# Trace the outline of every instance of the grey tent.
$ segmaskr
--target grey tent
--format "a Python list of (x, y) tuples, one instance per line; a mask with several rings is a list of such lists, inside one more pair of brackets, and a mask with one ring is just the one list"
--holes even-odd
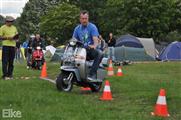
[(127, 60), (136, 61), (153, 61), (154, 59), (154, 58), (150, 56), (146, 53), (144, 48), (140, 48), (130, 47), (120, 46), (122, 47), (118, 47), (114, 48), (114, 51), (115, 61), (123, 61)]
[(116, 60), (124, 60), (141, 61), (146, 61), (155, 60), (156, 56), (157, 58), (157, 53), (156, 51), (154, 42), (152, 38), (141, 38), (130, 35), (124, 35), (117, 39), (116, 44), (114, 50), (114, 56)]
[(138, 40), (140, 41), (144, 48), (147, 54), (154, 58), (156, 58), (156, 57), (158, 54), (156, 51), (154, 40), (151, 38), (141, 38), (137, 37)]

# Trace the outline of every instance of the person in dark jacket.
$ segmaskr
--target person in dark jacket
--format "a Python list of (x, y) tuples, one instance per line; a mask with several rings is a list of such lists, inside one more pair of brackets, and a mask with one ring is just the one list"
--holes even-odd
[(109, 33), (108, 46), (109, 47), (114, 47), (116, 43), (116, 42), (115, 38), (114, 38), (112, 33)]
[(32, 48), (35, 49), (36, 49), (37, 46), (40, 46), (41, 48), (41, 49), (45, 50), (45, 45), (44, 41), (40, 36), (40, 34), (36, 34), (36, 35), (33, 41), (32, 42)]

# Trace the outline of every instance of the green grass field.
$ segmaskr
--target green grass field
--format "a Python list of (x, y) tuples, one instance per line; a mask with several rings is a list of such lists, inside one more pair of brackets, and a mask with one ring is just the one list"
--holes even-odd
[[(112, 94), (114, 99), (111, 101), (100, 101), (99, 99), (102, 94), (102, 90), (98, 93), (82, 93), (78, 87), (74, 86), (72, 92), (68, 93), (62, 92), (58, 92), (54, 84), (39, 79), (40, 71), (32, 70), (26, 70), (25, 64), (15, 64), (14, 76), (15, 80), (8, 81), (0, 80), (0, 109), (1, 113), (0, 120), (58, 120), (165, 120), (164, 118), (151, 116), (149, 112), (152, 112), (158, 96), (160, 88), (166, 89), (166, 93), (168, 109), (171, 117), (165, 119), (168, 120), (181, 120), (181, 62), (169, 62), (167, 63), (160, 63), (138, 64), (129, 65), (123, 67), (123, 77), (111, 77), (106, 79), (110, 81)], [(55, 79), (59, 72), (59, 63), (47, 63), (47, 68), (48, 74), (50, 78)], [(2, 118), (2, 109), (12, 109), (15, 111), (21, 111), (22, 118)]]

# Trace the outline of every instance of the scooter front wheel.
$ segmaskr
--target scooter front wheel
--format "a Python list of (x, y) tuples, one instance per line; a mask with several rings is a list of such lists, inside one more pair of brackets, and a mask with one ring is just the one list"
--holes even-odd
[(56, 80), (56, 86), (59, 91), (63, 91), (68, 92), (72, 90), (73, 86), (72, 80), (74, 76), (75, 75), (71, 72), (63, 72), (61, 73), (60, 73)]

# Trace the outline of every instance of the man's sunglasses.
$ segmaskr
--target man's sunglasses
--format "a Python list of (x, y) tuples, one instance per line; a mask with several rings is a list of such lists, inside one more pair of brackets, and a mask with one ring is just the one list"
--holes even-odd
[(11, 23), (14, 21), (7, 21), (5, 22)]

